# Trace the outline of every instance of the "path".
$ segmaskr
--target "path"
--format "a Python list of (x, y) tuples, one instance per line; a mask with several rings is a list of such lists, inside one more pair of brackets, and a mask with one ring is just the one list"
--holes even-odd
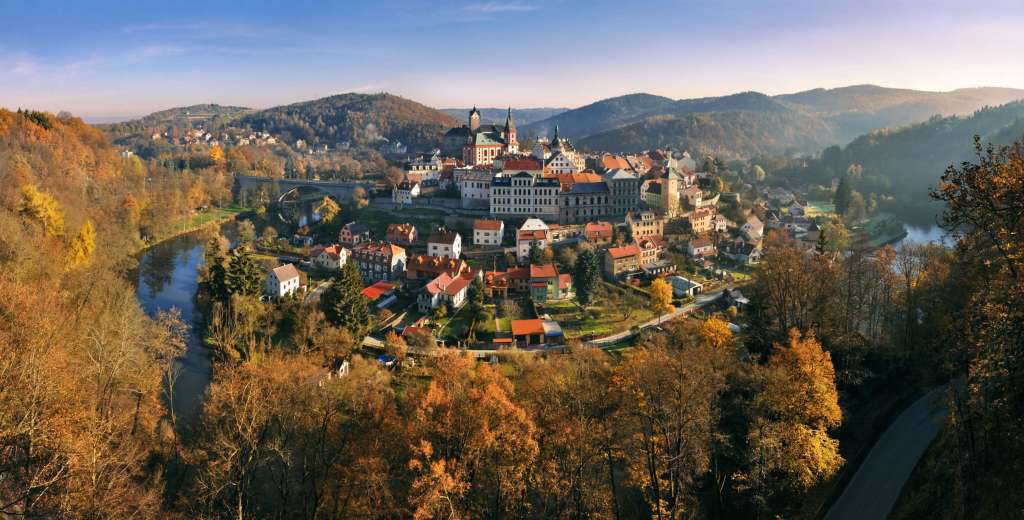
[(844, 520), (848, 519), (867, 520), (887, 518), (899, 497), (901, 491), (918, 461), (938, 433), (947, 410), (944, 398), (948, 387), (944, 386), (932, 390), (911, 405), (899, 415), (873, 447), (839, 498), (832, 506), (826, 515), (824, 520)]
[[(696, 297), (694, 302), (683, 306), (669, 313), (667, 313), (643, 323), (637, 327), (641, 330), (660, 325), (666, 322), (688, 314), (709, 304), (721, 297), (723, 293), (720, 291), (701, 294)], [(585, 342), (586, 346), (591, 346), (605, 348), (613, 345), (633, 335), (635, 331), (627, 329), (613, 334)]]

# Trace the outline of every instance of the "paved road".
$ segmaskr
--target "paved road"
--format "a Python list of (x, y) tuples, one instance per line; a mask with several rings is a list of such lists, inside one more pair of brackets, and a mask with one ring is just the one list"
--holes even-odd
[[(690, 313), (709, 304), (722, 296), (722, 291), (716, 291), (711, 293), (701, 294), (696, 297), (694, 302), (678, 308), (673, 312), (664, 314), (658, 317), (639, 325), (640, 330), (659, 325)], [(629, 337), (634, 333), (628, 329), (611, 335), (588, 341), (585, 343), (587, 346), (606, 347), (613, 345)]]
[(894, 506), (904, 485), (918, 461), (940, 430), (942, 420), (947, 412), (944, 396), (948, 387), (944, 386), (931, 391), (904, 410), (890, 426), (871, 450), (841, 495), (825, 516), (825, 520), (883, 520), (887, 518)]
[(310, 303), (318, 299), (320, 295), (331, 283), (330, 281), (323, 281), (315, 288), (311, 291), (307, 292), (304, 301), (306, 303)]

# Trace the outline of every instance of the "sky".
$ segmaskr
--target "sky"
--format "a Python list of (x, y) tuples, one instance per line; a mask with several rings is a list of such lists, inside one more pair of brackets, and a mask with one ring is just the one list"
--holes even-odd
[(714, 96), (752, 90), (772, 94), (866, 83), (934, 91), (979, 86), (1024, 87), (1024, 0), (897, 0), (400, 0), (180, 1), (170, 2), (0, 0), (0, 107), (67, 111), (89, 118), (136, 116), (171, 107), (207, 103), (263, 108), (345, 92), (390, 92), (436, 107), (574, 107), (626, 93), (645, 92), (676, 98)]

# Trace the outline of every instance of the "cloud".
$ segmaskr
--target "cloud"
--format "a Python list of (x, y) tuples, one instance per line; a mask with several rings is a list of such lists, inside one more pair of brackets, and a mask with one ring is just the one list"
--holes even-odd
[(462, 7), (465, 12), (480, 14), (490, 14), (516, 12), (524, 12), (536, 10), (538, 6), (517, 2), (491, 2), (487, 2), (468, 4)]

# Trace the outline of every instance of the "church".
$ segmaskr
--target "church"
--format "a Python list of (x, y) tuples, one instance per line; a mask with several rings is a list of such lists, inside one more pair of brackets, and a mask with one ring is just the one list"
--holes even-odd
[(471, 166), (490, 166), (498, 156), (518, 154), (519, 149), (516, 126), (509, 107), (504, 128), (492, 124), (481, 125), (480, 119), (481, 115), (475, 106), (469, 113), (468, 125), (464, 125), (450, 130), (445, 134), (443, 142), (443, 150), (448, 155), (461, 155), (464, 163)]

